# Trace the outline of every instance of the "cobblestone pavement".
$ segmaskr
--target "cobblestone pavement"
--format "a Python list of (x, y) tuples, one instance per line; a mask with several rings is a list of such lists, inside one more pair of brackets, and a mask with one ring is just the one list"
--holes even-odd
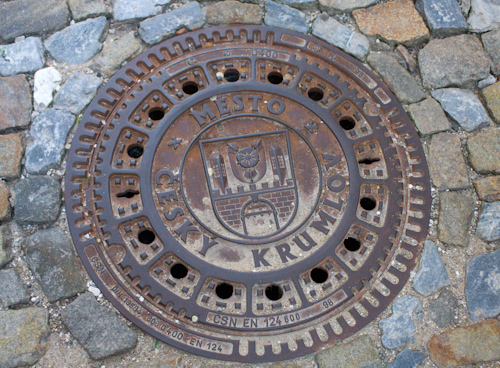
[(238, 367), (242, 365), (203, 359), (170, 347), (141, 332), (120, 316), (92, 283), (78, 261), (69, 237), (62, 197), (66, 155), (80, 115), (102, 84), (131, 58), (164, 39), (190, 30), (221, 24), (265, 24), (310, 33), (350, 53), (378, 73), (407, 109), (417, 128), (426, 151), (433, 185), (431, 226), (421, 259), (402, 293), (382, 315), (350, 339), (318, 354), (289, 362), (254, 365), (260, 367), (457, 367), (500, 367), (500, 241), (500, 3), (495, 0), (395, 0), (384, 2), (376, 0), (259, 0), (207, 2), (164, 0), (0, 0), (0, 367)]

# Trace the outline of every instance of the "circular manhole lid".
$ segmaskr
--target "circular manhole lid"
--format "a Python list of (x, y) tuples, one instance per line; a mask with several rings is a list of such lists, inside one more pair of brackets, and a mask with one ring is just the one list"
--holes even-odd
[(353, 334), (382, 312), (402, 288), (414, 266), (427, 232), (430, 206), (430, 187), (424, 154), (418, 136), (403, 108), (379, 79), (357, 61), (332, 46), (307, 35), (269, 27), (243, 26), (210, 28), (178, 36), (156, 46), (127, 64), (102, 88), (85, 113), (74, 138), (67, 167), (66, 188), (67, 215), (74, 242), (88, 272), (104, 294), (127, 318), (155, 337), (181, 349), (216, 359), (251, 362), (283, 360), (309, 354)]

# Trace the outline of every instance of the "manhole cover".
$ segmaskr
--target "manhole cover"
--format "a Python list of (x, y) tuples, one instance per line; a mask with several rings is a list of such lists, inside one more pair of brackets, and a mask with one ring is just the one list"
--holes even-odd
[(129, 63), (104, 86), (87, 110), (75, 134), (67, 167), (66, 192), (67, 214), (73, 238), (85, 266), (106, 297), (131, 321), (157, 338), (182, 349), (212, 358), (250, 362), (283, 360), (309, 354), (353, 334), (375, 318), (396, 297), (413, 269), (428, 227), (430, 192), (427, 168), (419, 137), (402, 107), (384, 85), (360, 63), (335, 48), (312, 37), (276, 28), (246, 26), (210, 28), (182, 35), (159, 44)]

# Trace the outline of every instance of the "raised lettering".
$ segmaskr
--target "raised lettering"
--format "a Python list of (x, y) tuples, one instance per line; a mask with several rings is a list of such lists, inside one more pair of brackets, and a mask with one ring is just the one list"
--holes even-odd
[(213, 246), (219, 243), (215, 240), (210, 241), (210, 239), (208, 236), (204, 235), (203, 236), (203, 246), (201, 250), (199, 251), (198, 252), (204, 256), (205, 256), (207, 251)]
[(236, 106), (234, 107), (234, 111), (240, 111), (244, 110), (244, 105), (242, 99), (242, 95), (234, 95), (232, 99), (234, 103)]
[(165, 175), (169, 176), (169, 181), (166, 183), (171, 184), (173, 184), (175, 179), (175, 175), (173, 174), (171, 170), (165, 169), (161, 169), (163, 170), (158, 171), (155, 178), (155, 181), (157, 185), (161, 185), (162, 183), (160, 180), (163, 175)]
[(329, 206), (336, 209), (340, 211), (342, 207), (344, 202), (343, 200), (339, 198), (338, 201), (339, 202), (334, 202), (328, 199), (325, 199), (324, 204), (325, 205)]
[(264, 97), (261, 95), (249, 95), (249, 97), (253, 102), (252, 106), (252, 110), (253, 112), (257, 112), (259, 111), (258, 106), (258, 102)]
[(168, 201), (173, 201), (171, 200), (178, 201), (178, 197), (176, 192), (175, 190), (171, 190), (171, 191), (157, 193), (159, 203), (161, 204), (165, 204), (166, 203), (165, 200)]
[(197, 227), (193, 226), (192, 227), (192, 222), (190, 220), (186, 220), (179, 228), (175, 230), (175, 233), (180, 236), (184, 243), (185, 241), (186, 243), (187, 235), (188, 231), (199, 231)]
[(202, 108), (201, 112), (193, 110), (190, 114), (191, 115), (196, 119), (200, 126), (202, 126), (207, 122), (203, 119), (207, 119), (208, 116), (210, 121), (211, 120), (215, 118), (216, 116), (210, 108), (207, 103), (205, 103)]
[(341, 158), (337, 156), (329, 154), (322, 153), (322, 156), (323, 158), (326, 162), (325, 167), (327, 171), (332, 167), (339, 163), (341, 160)]
[(276, 248), (280, 256), (282, 263), (287, 263), (289, 259), (292, 260), (297, 258), (295, 255), (291, 254), (290, 247), (290, 245), (286, 243), (276, 246)]
[(346, 181), (345, 183), (345, 178), (340, 175), (336, 174), (331, 176), (330, 176), (327, 181), (327, 185), (330, 190), (334, 192), (338, 192), (342, 191), (345, 187)]
[(182, 216), (184, 215), (182, 208), (178, 207), (176, 207), (171, 213), (168, 211), (165, 212), (164, 215), (168, 221), (173, 221), (177, 215)]
[(217, 98), (216, 101), (215, 101), (218, 108), (220, 114), (223, 115), (228, 114), (230, 111), (228, 107), (227, 108), (226, 97), (220, 97), (222, 98)]
[[(268, 111), (273, 114), (278, 115), (282, 114), (285, 110), (286, 106), (284, 102), (278, 99), (274, 98), (270, 100), (269, 100), (267, 104)], [(278, 106), (278, 108), (276, 110), (275, 107), (276, 103)]]
[(260, 266), (261, 268), (261, 264), (265, 266), (270, 266), (270, 265), (266, 259), (264, 257), (267, 252), (269, 249), (270, 248), (265, 248), (263, 249), (256, 249), (252, 250), (254, 261), (255, 267), (259, 268)]
[(308, 233), (304, 231), (300, 234), (309, 244), (310, 245), (305, 245), (303, 241), (298, 237), (294, 237), (293, 240), (301, 250), (305, 251), (309, 251), (318, 244), (312, 239)]
[(319, 214), (321, 220), (312, 222), (311, 227), (315, 228), (326, 235), (330, 232), (329, 231), (326, 227), (327, 226), (329, 221), (332, 225), (333, 224), (337, 221), (336, 220), (328, 214), (321, 210)]

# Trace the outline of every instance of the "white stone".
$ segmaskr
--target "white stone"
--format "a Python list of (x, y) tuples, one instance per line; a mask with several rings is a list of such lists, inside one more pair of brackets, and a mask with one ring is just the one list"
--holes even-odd
[(53, 67), (50, 67), (38, 70), (34, 75), (34, 90), (33, 97), (34, 101), (35, 109), (39, 111), (43, 110), (48, 107), (49, 107), (53, 100), (53, 95), (60, 85), (62, 81), (62, 77), (60, 73)]
[(486, 32), (500, 27), (500, 0), (471, 0), (471, 10), (469, 18), (468, 17), (469, 30), (475, 32)]

